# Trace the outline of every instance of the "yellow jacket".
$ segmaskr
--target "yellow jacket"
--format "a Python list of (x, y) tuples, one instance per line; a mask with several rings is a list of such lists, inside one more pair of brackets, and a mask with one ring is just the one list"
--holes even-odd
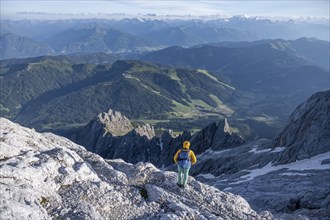
[[(190, 149), (189, 156), (191, 160), (191, 163), (192, 165), (196, 163), (197, 161), (196, 157), (193, 151), (191, 150)], [(179, 149), (176, 153), (174, 157), (175, 164), (176, 163), (178, 162), (178, 158), (179, 154), (181, 151), (181, 150), (185, 150), (183, 149)]]

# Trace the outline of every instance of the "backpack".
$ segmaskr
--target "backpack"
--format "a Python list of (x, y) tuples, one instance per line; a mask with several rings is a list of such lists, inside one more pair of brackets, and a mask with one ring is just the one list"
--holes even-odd
[(190, 158), (189, 154), (190, 156), (190, 150), (187, 151), (181, 150), (178, 156), (178, 163), (181, 168), (186, 169), (190, 167), (191, 165)]

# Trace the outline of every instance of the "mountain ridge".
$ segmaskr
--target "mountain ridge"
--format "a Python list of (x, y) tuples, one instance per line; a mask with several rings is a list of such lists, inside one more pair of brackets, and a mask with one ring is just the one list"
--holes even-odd
[[(237, 89), (225, 83), (207, 71), (177, 68), (170, 68), (166, 66), (131, 60), (116, 61), (112, 64), (77, 64), (55, 56), (55, 59), (43, 58), (27, 59), (27, 63), (16, 65), (12, 65), (10, 59), (2, 64), (2, 71), (1, 86), (6, 92), (1, 94), (3, 109), (2, 115), (8, 115), (23, 124), (29, 121), (29, 126), (33, 126), (37, 129), (47, 128), (48, 124), (65, 122), (75, 124), (88, 123), (90, 119), (100, 112), (107, 111), (110, 107), (114, 110), (119, 110), (129, 117), (143, 120), (147, 118), (159, 121), (180, 117), (188, 118), (213, 116), (218, 117), (232, 114), (234, 110), (229, 104), (234, 93), (237, 93)], [(18, 89), (16, 94), (24, 94), (24, 100), (19, 96), (10, 95), (10, 88), (14, 86)], [(236, 94), (236, 101), (239, 101), (240, 94)], [(52, 116), (44, 113), (53, 111)], [(47, 82), (37, 84), (46, 79), (47, 75)], [(23, 84), (32, 86), (19, 87)], [(148, 97), (149, 103), (143, 102)], [(91, 97), (98, 97), (97, 100)], [(38, 63), (29, 63), (33, 61)]]
[(42, 55), (53, 54), (54, 52), (49, 46), (41, 42), (36, 41), (27, 37), (22, 36), (13, 34), (11, 33), (7, 33), (5, 34), (1, 34), (0, 39), (0, 47), (1, 53), (0, 58), (1, 60), (5, 59), (14, 58), (24, 58), (34, 56), (38, 56)]
[(124, 50), (133, 50), (137, 47), (149, 46), (150, 45), (137, 37), (114, 29), (105, 27), (95, 24), (81, 27), (59, 33), (45, 41), (53, 48), (60, 53), (88, 53), (95, 52), (118, 52)]
[[(1, 21), (1, 33), (10, 33), (23, 36), (38, 42), (42, 42), (54, 46), (57, 53), (85, 53), (111, 51), (118, 52), (136, 52), (137, 54), (152, 50), (161, 49), (164, 45), (193, 46), (192, 44), (209, 43), (214, 43), (226, 41), (241, 41), (248, 40), (253, 41), (265, 39), (282, 39), (289, 40), (298, 39), (304, 37), (314, 37), (324, 40), (329, 40), (329, 24), (325, 22), (322, 24), (317, 24), (306, 21), (293, 22), (293, 20), (286, 21), (240, 17), (231, 17), (233, 18), (218, 19), (216, 18), (204, 20), (194, 19), (141, 19), (137, 18), (113, 19), (65, 19), (49, 21), (41, 21), (31, 20), (17, 21), (5, 19)], [(309, 57), (318, 63), (320, 59), (309, 53)], [(314, 48), (304, 48), (303, 53), (307, 54)], [(322, 63), (327, 62), (327, 52), (322, 59)], [(75, 43), (70, 43), (68, 39), (79, 40)], [(15, 49), (13, 44), (11, 50)], [(95, 31), (91, 31), (93, 27)]]

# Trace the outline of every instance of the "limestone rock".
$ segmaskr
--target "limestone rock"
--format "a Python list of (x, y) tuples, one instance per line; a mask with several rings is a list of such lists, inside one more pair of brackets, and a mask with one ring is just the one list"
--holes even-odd
[(280, 156), (275, 161), (282, 164), (304, 159), (309, 158), (315, 155), (327, 152), (330, 148), (330, 90), (327, 91), (320, 92), (313, 95), (306, 101), (297, 107), (290, 117), (287, 125), (278, 136), (274, 140), (271, 147), (274, 148), (284, 146), (285, 149)]
[(250, 203), (253, 208), (259, 211), (265, 209), (269, 210), (279, 219), (316, 219), (329, 219), (330, 207), (329, 208), (330, 180), (330, 133), (329, 129), (330, 123), (330, 91), (326, 91), (315, 94), (297, 108), (291, 116), (288, 124), (283, 130), (278, 137), (273, 140), (258, 140), (233, 148), (216, 151), (209, 149), (197, 156), (199, 161), (191, 170), (197, 179), (215, 186), (222, 190), (229, 191), (242, 196)]
[(145, 136), (150, 140), (155, 137), (155, 134), (154, 127), (149, 125), (150, 124), (146, 124), (142, 126), (138, 126), (138, 127), (134, 129), (136, 133), (140, 135), (141, 136)]
[(196, 154), (204, 152), (208, 149), (217, 150), (222, 150), (236, 147), (241, 145), (246, 142), (237, 134), (231, 132), (230, 129), (227, 119), (219, 121), (216, 125), (216, 123), (212, 123), (208, 126), (195, 134), (191, 139), (191, 141), (195, 147), (194, 149)]
[(262, 212), (259, 216), (242, 197), (229, 193), (223, 192), (217, 189), (201, 183), (190, 177), (188, 189), (183, 190), (176, 186), (176, 173), (161, 171), (149, 163), (138, 163), (134, 165), (127, 163), (122, 160), (105, 160), (96, 154), (88, 152), (82, 147), (64, 138), (48, 133), (41, 134), (13, 123), (6, 119), (0, 118), (1, 125), (0, 130), (1, 149), (0, 154), (0, 167), (1, 171), (0, 178), (0, 216), (1, 220), (42, 219), (175, 219), (257, 219), (273, 219), (271, 212)]
[(126, 134), (133, 129), (133, 127), (129, 119), (124, 116), (122, 116), (120, 112), (114, 111), (110, 109), (106, 114), (106, 112), (98, 114), (98, 120), (104, 127), (104, 134), (109, 133), (113, 135), (114, 136), (121, 136), (125, 134)]

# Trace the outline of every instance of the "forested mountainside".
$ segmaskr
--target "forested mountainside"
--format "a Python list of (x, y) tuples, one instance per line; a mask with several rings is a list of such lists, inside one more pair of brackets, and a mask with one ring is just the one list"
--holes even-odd
[[(221, 117), (231, 115), (234, 111), (230, 103), (240, 102), (240, 95), (238, 90), (222, 81), (207, 71), (191, 69), (173, 68), (136, 61), (118, 61), (113, 64), (102, 64), (98, 65), (90, 64), (73, 64), (65, 59), (61, 60), (50, 58), (42, 58), (32, 61), (28, 58), (26, 63), (15, 64), (4, 62), (2, 68), (1, 86), (5, 92), (1, 93), (2, 114), (24, 124), (35, 127), (37, 129), (42, 129), (71, 126), (87, 123), (98, 113), (110, 108), (119, 111), (133, 119), (146, 120), (167, 120), (179, 118), (196, 118), (217, 116)], [(16, 88), (14, 93), (11, 91)]]

